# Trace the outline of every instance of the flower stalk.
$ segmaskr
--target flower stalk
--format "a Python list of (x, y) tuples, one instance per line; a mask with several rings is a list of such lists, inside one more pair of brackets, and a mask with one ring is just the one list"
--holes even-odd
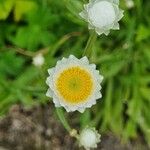
[(90, 58), (90, 56), (92, 49), (93, 45), (95, 42), (97, 38), (97, 35), (93, 30), (87, 42), (87, 44), (85, 48), (82, 56), (86, 56)]
[(70, 133), (72, 129), (71, 128), (68, 122), (65, 117), (64, 112), (62, 109), (63, 108), (56, 108), (56, 112), (59, 119), (66, 130)]

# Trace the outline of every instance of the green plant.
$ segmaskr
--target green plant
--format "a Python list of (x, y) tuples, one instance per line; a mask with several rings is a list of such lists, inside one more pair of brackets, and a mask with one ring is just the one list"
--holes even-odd
[[(26, 106), (31, 106), (38, 103), (45, 103), (49, 100), (45, 96), (46, 88), (45, 81), (47, 74), (47, 70), (50, 66), (52, 67), (61, 56), (68, 56), (69, 54), (73, 54), (78, 57), (81, 57), (85, 43), (88, 37), (86, 24), (78, 18), (78, 14), (82, 6), (82, 1), (63, 0), (61, 4), (59, 0), (47, 0), (47, 3), (43, 3), (38, 0), (31, 1), (35, 7), (30, 8), (30, 11), (22, 9), (22, 13), (13, 5), (16, 5), (15, 1), (8, 0), (6, 1), (2, 0), (0, 3), (0, 8), (5, 6), (7, 2), (7, 9), (0, 9), (0, 22), (0, 94), (0, 115), (4, 115), (12, 104), (20, 102)], [(103, 85), (103, 99), (95, 106), (85, 112), (81, 117), (79, 122), (82, 128), (88, 123), (90, 123), (98, 127), (103, 132), (110, 130), (117, 134), (122, 136), (125, 140), (137, 137), (139, 132), (143, 134), (147, 142), (150, 143), (150, 119), (149, 115), (150, 101), (150, 49), (149, 41), (150, 33), (149, 29), (150, 23), (148, 0), (143, 1), (135, 0), (135, 7), (128, 11), (122, 0), (121, 4), (125, 11), (125, 16), (122, 22), (121, 30), (117, 32), (112, 32), (108, 39), (104, 35), (103, 38), (99, 37), (93, 46), (91, 61), (97, 64), (97, 67), (101, 72), (105, 78)], [(42, 68), (38, 68), (32, 65), (32, 58), (39, 52), (43, 53), (45, 58), (45, 62)], [(13, 12), (17, 18), (12, 19), (11, 16)], [(77, 117), (80, 114), (76, 113)]]

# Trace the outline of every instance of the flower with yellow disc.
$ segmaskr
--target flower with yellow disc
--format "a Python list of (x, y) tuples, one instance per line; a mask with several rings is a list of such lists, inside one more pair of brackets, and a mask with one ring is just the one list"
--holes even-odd
[(56, 107), (59, 107), (63, 106), (65, 108), (67, 112), (74, 111), (78, 110), (80, 112), (84, 112), (85, 108), (89, 108), (93, 105), (96, 104), (96, 100), (102, 97), (100, 90), (101, 90), (101, 86), (100, 83), (102, 82), (103, 76), (99, 74), (99, 70), (96, 70), (96, 65), (94, 64), (89, 64), (87, 57), (82, 57), (84, 58), (78, 59), (72, 55), (70, 55), (69, 58), (62, 58), (62, 60), (58, 61), (55, 67), (48, 69), (49, 76), (46, 81), (46, 82), (49, 87), (49, 88), (46, 94), (48, 97), (52, 97), (54, 103)]

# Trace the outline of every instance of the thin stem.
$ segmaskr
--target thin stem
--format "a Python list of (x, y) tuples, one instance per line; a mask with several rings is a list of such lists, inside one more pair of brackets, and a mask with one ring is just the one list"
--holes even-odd
[(71, 128), (64, 115), (64, 110), (63, 112), (62, 108), (56, 108), (57, 115), (59, 118), (59, 119), (63, 125), (66, 130), (70, 133), (72, 129)]
[(90, 57), (91, 51), (92, 51), (92, 47), (96, 40), (97, 36), (98, 35), (94, 32), (96, 31), (93, 31), (89, 38), (86, 46), (84, 50), (83, 55), (83, 56), (87, 55), (85, 56)]
[[(96, 35), (95, 31), (92, 31), (92, 32), (88, 40), (85, 48), (82, 56), (86, 56), (89, 57), (90, 60), (91, 56), (90, 58), (92, 50), (93, 45), (95, 42), (97, 38), (97, 33)], [(93, 122), (89, 125), (94, 125), (95, 123), (95, 119), (94, 122)], [(97, 123), (97, 119), (96, 117), (96, 121)]]
[(101, 118), (102, 114), (100, 113), (98, 114), (97, 115), (92, 121), (91, 120), (90, 126), (97, 126)]
[(28, 51), (23, 49), (11, 46), (7, 46), (7, 48), (10, 48), (18, 53), (23, 55), (26, 56), (31, 57), (35, 57), (38, 53), (39, 55), (39, 53), (44, 55), (49, 53), (51, 50), (52, 52), (51, 51), (52, 55), (51, 53), (52, 57), (60, 47), (71, 38), (74, 37), (81, 35), (81, 33), (79, 32), (71, 32), (73, 33), (69, 33), (65, 35), (61, 38), (60, 39), (59, 41), (52, 45), (55, 45), (53, 46), (49, 46), (45, 48), (43, 48), (35, 52)]

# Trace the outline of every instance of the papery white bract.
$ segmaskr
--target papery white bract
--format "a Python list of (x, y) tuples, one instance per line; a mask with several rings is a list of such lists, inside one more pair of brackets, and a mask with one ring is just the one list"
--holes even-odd
[(89, 29), (95, 29), (95, 30), (99, 36), (100, 35), (104, 33), (106, 35), (108, 35), (110, 31), (110, 29), (118, 30), (119, 29), (119, 25), (118, 21), (123, 17), (123, 9), (122, 11), (119, 7), (119, 0), (90, 0), (90, 2), (89, 3), (84, 5), (84, 9), (79, 15), (86, 20), (89, 24)]
[(86, 150), (90, 150), (92, 148), (97, 148), (97, 144), (101, 141), (100, 140), (101, 135), (94, 129), (96, 128), (92, 128), (86, 127), (88, 128), (83, 129), (80, 134), (79, 137), (79, 142), (80, 146), (83, 146)]
[(49, 88), (46, 95), (49, 97), (52, 97), (54, 103), (56, 107), (60, 107), (62, 106), (68, 111), (66, 112), (78, 110), (79, 112), (83, 112), (85, 109), (90, 107), (95, 104), (96, 104), (96, 100), (102, 97), (100, 90), (101, 90), (101, 86), (100, 83), (102, 82), (103, 76), (100, 75), (98, 70), (96, 70), (96, 65), (94, 64), (89, 64), (87, 57), (82, 57), (84, 58), (78, 59), (72, 55), (70, 55), (69, 58), (63, 58), (62, 60), (58, 61), (55, 67), (50, 69), (48, 69), (49, 76), (46, 81), (46, 82), (49, 87)]

